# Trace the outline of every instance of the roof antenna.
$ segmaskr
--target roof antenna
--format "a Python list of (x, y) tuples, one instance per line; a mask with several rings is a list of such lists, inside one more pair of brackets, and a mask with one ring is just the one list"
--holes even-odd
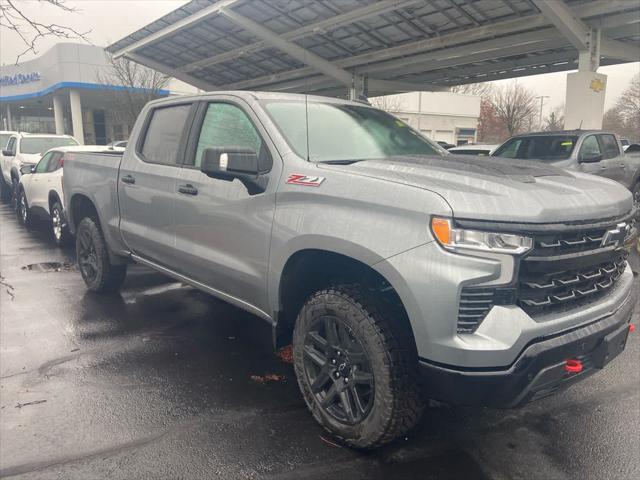
[(581, 130), (582, 125), (583, 121), (582, 119), (579, 125), (578, 130)]
[[(309, 127), (308, 104), (308, 86), (307, 81), (309, 77), (305, 76), (305, 82), (304, 80), (305, 86), (304, 90), (305, 92), (305, 121), (306, 135), (307, 157), (307, 161), (310, 161), (310, 150), (309, 131)], [(304, 55), (306, 60), (307, 53), (306, 48)]]

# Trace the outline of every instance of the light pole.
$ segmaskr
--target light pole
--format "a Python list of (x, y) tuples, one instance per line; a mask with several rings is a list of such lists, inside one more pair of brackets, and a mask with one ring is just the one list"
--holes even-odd
[(538, 99), (539, 97), (540, 101), (539, 121), (539, 130), (542, 130), (542, 119), (543, 107), (544, 99), (546, 98), (550, 98), (550, 96), (545, 96), (541, 95), (534, 98)]

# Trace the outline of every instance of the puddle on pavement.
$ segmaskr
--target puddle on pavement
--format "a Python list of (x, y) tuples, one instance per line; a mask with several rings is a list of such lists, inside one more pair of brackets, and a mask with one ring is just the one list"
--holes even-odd
[(41, 263), (30, 264), (22, 267), (22, 270), (38, 272), (46, 273), (51, 272), (57, 272), (76, 271), (77, 269), (76, 265), (72, 263), (54, 262), (43, 262)]

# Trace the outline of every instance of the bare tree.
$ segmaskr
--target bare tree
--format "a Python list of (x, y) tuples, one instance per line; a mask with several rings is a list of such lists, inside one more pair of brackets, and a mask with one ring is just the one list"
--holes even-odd
[(402, 104), (401, 100), (398, 96), (394, 95), (388, 95), (384, 96), (376, 97), (370, 99), (370, 103), (377, 108), (390, 113), (397, 113), (401, 111)]
[(547, 117), (543, 121), (543, 130), (548, 131), (558, 131), (563, 130), (564, 122), (564, 104), (562, 104), (553, 109)]
[(112, 112), (120, 114), (129, 125), (133, 125), (142, 108), (150, 101), (160, 96), (160, 91), (168, 84), (170, 77), (122, 57), (116, 59), (109, 54), (108, 58), (111, 68), (107, 71), (100, 71), (96, 73), (97, 81), (103, 85), (127, 87), (120, 91), (114, 92), (112, 99), (113, 105)]
[(534, 94), (516, 81), (514, 81), (501, 88), (497, 88), (491, 97), (491, 102), (497, 116), (503, 123), (508, 132), (511, 136), (522, 132), (531, 127), (533, 119), (538, 109)]
[[(69, 39), (81, 39), (88, 42), (86, 37), (91, 31), (81, 32), (70, 27), (54, 23), (50, 23), (33, 18), (24, 12), (22, 0), (0, 0), (0, 26), (14, 32), (19, 37), (26, 47), (24, 51), (19, 54), (16, 59), (17, 64), (21, 57), (29, 52), (37, 53), (37, 43), (42, 39), (46, 37), (53, 37)], [(80, 10), (65, 4), (65, 0), (37, 0), (41, 3), (47, 4), (64, 12), (71, 13), (76, 13)]]
[(451, 87), (451, 92), (456, 93), (479, 96), (484, 99), (490, 97), (493, 92), (493, 85), (490, 83), (475, 83), (473, 84), (460, 85)]
[(632, 79), (629, 85), (616, 102), (616, 107), (622, 120), (631, 128), (635, 126), (636, 129), (640, 130), (640, 73), (637, 73)]

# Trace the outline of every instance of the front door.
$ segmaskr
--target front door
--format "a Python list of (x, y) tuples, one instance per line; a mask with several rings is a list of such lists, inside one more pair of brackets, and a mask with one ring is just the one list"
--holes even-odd
[(188, 130), (186, 126), (191, 114), (192, 104), (178, 104), (153, 109), (149, 111), (145, 124), (141, 133), (142, 139), (137, 145), (131, 144), (126, 152), (120, 169), (118, 191), (121, 215), (120, 228), (123, 239), (130, 250), (141, 257), (170, 268), (176, 268), (176, 257), (174, 228), (175, 214), (174, 209), (176, 185), (183, 157)]
[[(195, 123), (194, 134), (190, 142), (190, 153), (180, 175), (176, 193), (176, 248), (182, 255), (181, 267), (186, 275), (208, 286), (267, 312), (267, 274), (271, 227), (275, 209), (275, 194), (277, 178), (281, 170), (280, 161), (272, 162), (273, 145), (268, 142), (266, 133), (249, 107), (229, 100), (202, 104)], [(207, 147), (249, 147), (258, 153), (263, 173), (270, 177), (266, 192), (251, 195), (238, 179), (230, 181), (210, 178), (199, 170), (203, 152)]]
[[(606, 177), (610, 177), (611, 173), (608, 168), (607, 162), (603, 159), (601, 147), (596, 135), (592, 134), (587, 136), (582, 143), (578, 155), (579, 168), (582, 172)], [(598, 157), (601, 159), (597, 161), (584, 161), (587, 159), (592, 157)]]

